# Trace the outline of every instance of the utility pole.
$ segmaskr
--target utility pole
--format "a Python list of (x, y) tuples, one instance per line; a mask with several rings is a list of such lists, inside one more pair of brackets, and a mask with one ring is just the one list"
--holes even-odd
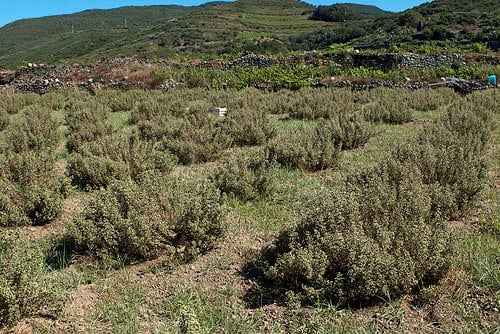
[(127, 19), (125, 17), (125, 27), (127, 30)]
[(76, 32), (74, 30), (74, 25), (72, 25), (72, 33)]

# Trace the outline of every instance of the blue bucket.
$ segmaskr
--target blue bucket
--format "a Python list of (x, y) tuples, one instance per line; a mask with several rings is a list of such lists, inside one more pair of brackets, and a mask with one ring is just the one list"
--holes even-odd
[(489, 74), (489, 83), (492, 85), (496, 85), (497, 83), (497, 79), (495, 74), (491, 74), (490, 76)]

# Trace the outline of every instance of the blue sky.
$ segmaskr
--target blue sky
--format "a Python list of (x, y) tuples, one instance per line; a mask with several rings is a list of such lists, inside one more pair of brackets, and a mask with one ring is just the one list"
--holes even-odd
[[(126, 6), (141, 6), (157, 4), (174, 4), (188, 6), (193, 6), (202, 4), (210, 0), (190, 0), (186, 1), (172, 0), (72, 0), (0, 0), (0, 27), (13, 21), (24, 18), (29, 18), (61, 14), (67, 14), (89, 9), (105, 9)], [(316, 5), (329, 5), (339, 2), (345, 2), (375, 5), (385, 10), (394, 11), (401, 11), (429, 1), (417, 0), (375, 0), (371, 1), (357, 0), (306, 0), (306, 2)]]

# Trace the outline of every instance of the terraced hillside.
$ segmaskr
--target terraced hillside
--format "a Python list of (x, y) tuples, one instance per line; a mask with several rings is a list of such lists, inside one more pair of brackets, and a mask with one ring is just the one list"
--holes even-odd
[[(352, 14), (349, 19), (336, 22), (327, 22), (323, 20), (311, 20), (312, 14), (319, 9), (305, 2), (290, 0), (240, 0), (232, 2), (212, 2), (196, 7), (168, 6), (128, 7), (111, 10), (94, 10), (73, 14), (17, 21), (0, 29), (0, 66), (13, 68), (28, 62), (47, 63), (65, 62), (71, 59), (88, 61), (119, 56), (134, 56), (150, 58), (212, 58), (249, 52), (268, 53), (325, 49), (336, 43), (350, 43), (357, 47), (367, 45), (415, 52), (424, 45), (446, 49), (457, 47), (486, 52), (488, 46), (493, 49), (498, 48), (498, 28), (500, 24), (500, 11), (495, 1), (486, 0), (474, 1), (435, 0), (401, 13), (387, 13), (373, 6), (346, 4), (341, 7)], [(336, 9), (332, 6), (321, 6), (326, 11)]]

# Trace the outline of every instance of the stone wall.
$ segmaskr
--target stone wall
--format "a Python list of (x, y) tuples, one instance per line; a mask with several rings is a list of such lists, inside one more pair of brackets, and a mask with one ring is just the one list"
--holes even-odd
[(337, 56), (334, 60), (347, 67), (360, 67), (360, 66), (380, 69), (384, 71), (403, 69), (416, 70), (429, 69), (433, 69), (445, 66), (458, 66), (471, 65), (478, 62), (494, 65), (500, 65), (500, 58), (495, 56), (481, 55), (470, 56), (457, 53), (447, 54), (431, 54), (427, 55), (407, 54), (374, 54), (352, 53), (354, 54)]

